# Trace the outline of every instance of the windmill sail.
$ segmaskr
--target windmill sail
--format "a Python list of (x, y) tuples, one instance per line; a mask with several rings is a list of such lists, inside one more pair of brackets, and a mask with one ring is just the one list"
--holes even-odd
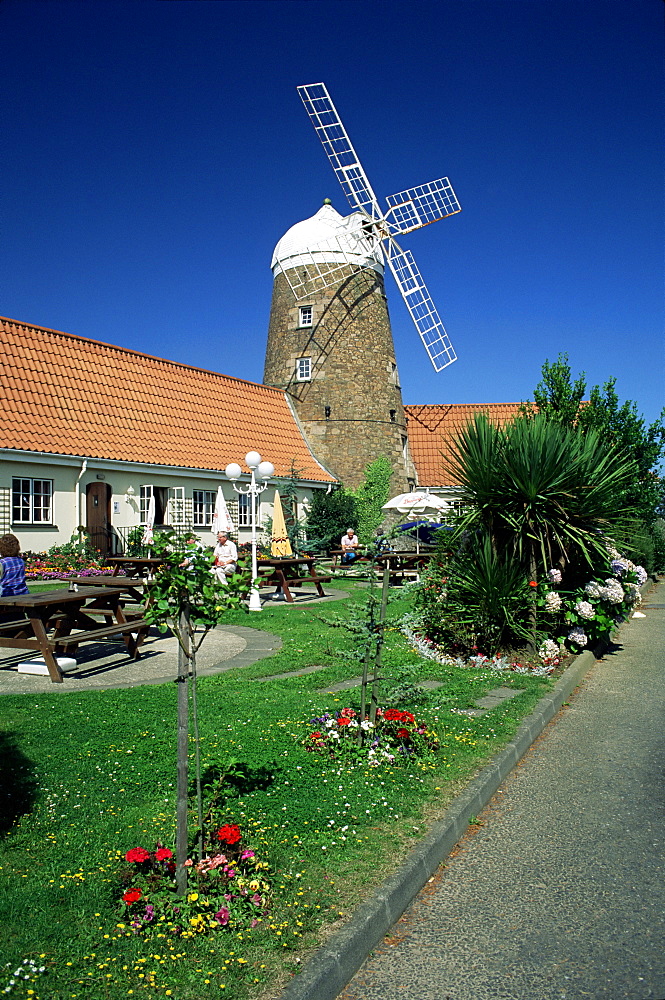
[(298, 299), (333, 284), (348, 272), (349, 267), (360, 269), (368, 266), (367, 258), (382, 259), (376, 256), (380, 244), (432, 364), (437, 372), (456, 360), (456, 355), (411, 253), (400, 249), (392, 234), (405, 234), (461, 211), (461, 206), (447, 177), (411, 188), (387, 198), (388, 211), (383, 213), (324, 83), (298, 86), (298, 91), (338, 179), (351, 206), (359, 212), (349, 218), (347, 231), (298, 253), (298, 260), (279, 259), (294, 294)]
[(302, 100), (340, 183), (352, 208), (361, 207), (370, 217), (381, 218), (381, 212), (375, 195), (324, 84), (303, 85), (297, 88)]
[(391, 240), (388, 260), (391, 270), (434, 368), (438, 372), (456, 360), (456, 355), (433, 302), (421, 276), (411, 252), (400, 250), (395, 242)]

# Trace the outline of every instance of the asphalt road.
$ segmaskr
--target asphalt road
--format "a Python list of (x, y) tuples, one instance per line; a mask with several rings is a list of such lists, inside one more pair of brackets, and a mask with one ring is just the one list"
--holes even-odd
[(482, 824), (469, 833), (340, 995), (339, 1000), (597, 1000), (663, 1000), (665, 996), (665, 583), (650, 591), (641, 609), (647, 616), (624, 623), (610, 653), (593, 667), (579, 688), (511, 774), (480, 818)]

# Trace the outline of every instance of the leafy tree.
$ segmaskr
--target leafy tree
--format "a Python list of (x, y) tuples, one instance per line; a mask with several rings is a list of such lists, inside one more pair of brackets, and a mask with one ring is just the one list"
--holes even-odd
[(329, 493), (322, 490), (314, 491), (306, 525), (307, 541), (302, 547), (313, 552), (324, 552), (339, 546), (340, 538), (349, 527), (357, 528), (357, 520), (355, 498), (338, 487)]
[[(602, 387), (596, 385), (590, 390), (588, 402), (582, 403), (587, 388), (584, 372), (573, 381), (567, 354), (560, 354), (555, 362), (546, 361), (542, 369), (542, 380), (534, 390), (534, 401), (539, 411), (552, 421), (587, 432), (593, 429), (635, 463), (635, 475), (618, 492), (616, 500), (619, 507), (632, 509), (638, 523), (629, 545), (634, 553), (653, 553), (645, 564), (665, 563), (665, 552), (660, 533), (654, 529), (654, 523), (665, 501), (665, 483), (658, 469), (665, 454), (665, 408), (658, 419), (647, 426), (634, 401), (620, 402), (615, 388), (616, 378), (609, 379)], [(533, 409), (526, 406), (525, 411), (533, 414)]]
[(177, 785), (176, 878), (178, 895), (185, 895), (187, 883), (186, 861), (188, 841), (188, 775), (189, 701), (191, 697), (194, 734), (199, 845), (203, 844), (203, 819), (197, 703), (196, 652), (210, 630), (220, 622), (228, 610), (245, 608), (242, 600), (251, 585), (251, 574), (242, 569), (226, 579), (226, 585), (221, 584), (211, 570), (214, 559), (212, 549), (202, 547), (194, 535), (177, 536), (173, 531), (163, 531), (156, 536), (152, 546), (154, 551), (163, 561), (154, 581), (148, 588), (149, 598), (144, 616), (163, 632), (169, 627), (177, 638), (180, 647), (178, 661)]
[(360, 541), (365, 544), (369, 544), (373, 540), (376, 529), (384, 519), (383, 506), (389, 498), (392, 468), (388, 458), (382, 455), (371, 463), (367, 465), (364, 471), (364, 480), (354, 492), (357, 521), (357, 530)]

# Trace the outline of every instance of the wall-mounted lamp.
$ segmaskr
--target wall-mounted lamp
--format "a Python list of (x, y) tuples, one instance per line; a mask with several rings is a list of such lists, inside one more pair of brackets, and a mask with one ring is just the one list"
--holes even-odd
[(390, 421), (394, 423), (396, 420), (396, 410), (391, 408), (390, 413)]
[(327, 419), (329, 419), (331, 414), (331, 407), (327, 404), (324, 409), (325, 417)]
[(134, 499), (135, 491), (131, 485), (127, 488), (124, 499), (128, 504)]

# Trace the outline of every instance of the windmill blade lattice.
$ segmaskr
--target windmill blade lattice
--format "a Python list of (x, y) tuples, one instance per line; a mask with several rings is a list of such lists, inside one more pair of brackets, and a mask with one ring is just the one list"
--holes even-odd
[(386, 197), (390, 207), (385, 216), (392, 232), (404, 234), (461, 211), (461, 207), (447, 177)]
[[(379, 249), (381, 245), (395, 279), (434, 368), (437, 372), (456, 360), (456, 355), (411, 253), (400, 248), (393, 238), (393, 234), (406, 234), (462, 210), (448, 178), (442, 178), (387, 197), (388, 211), (383, 213), (324, 83), (298, 86), (298, 91), (347, 199), (358, 215), (358, 224), (352, 216), (342, 236), (328, 239), (280, 262), (296, 298), (301, 298), (313, 291), (330, 286), (350, 271), (368, 267), (367, 258), (380, 259)], [(364, 255), (365, 263), (359, 263)]]
[(392, 239), (388, 259), (391, 270), (434, 368), (438, 372), (456, 360), (456, 355), (449, 338), (410, 251), (402, 251)]
[(379, 204), (324, 84), (301, 85), (297, 89), (323, 146), (349, 202), (353, 208), (362, 208), (371, 218), (382, 218)]

